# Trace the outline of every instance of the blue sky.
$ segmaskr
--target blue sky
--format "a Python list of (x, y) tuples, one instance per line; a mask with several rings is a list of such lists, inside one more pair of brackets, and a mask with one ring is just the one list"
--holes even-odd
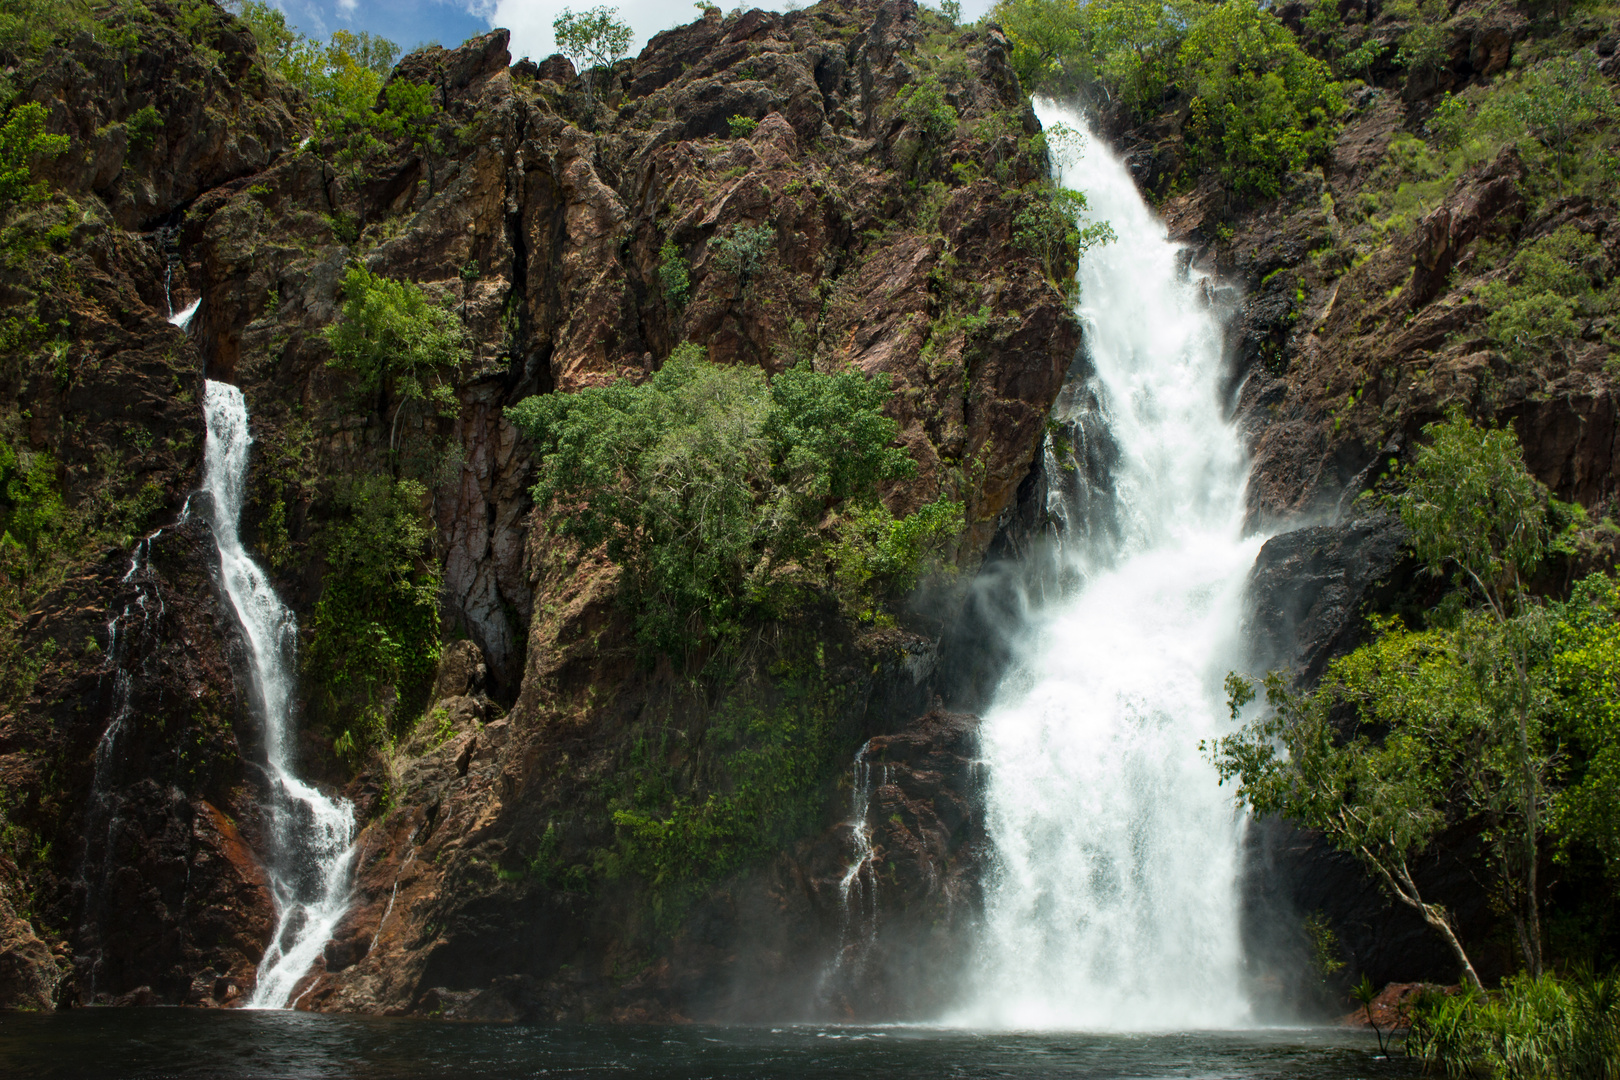
[[(493, 26), (504, 26), (512, 31), (511, 52), (515, 58), (526, 54), (538, 60), (554, 51), (550, 23), (571, 0), (280, 0), (272, 0), (287, 13), (290, 21), (308, 35), (323, 38), (335, 29), (363, 30), (386, 37), (407, 49), (431, 41), (450, 47)], [(699, 17), (690, 0), (622, 0), (616, 5), (607, 0), (608, 6), (618, 6), (621, 18), (632, 26), (638, 35), (632, 49), (638, 51), (650, 35)], [(988, 10), (993, 0), (962, 0), (963, 19), (972, 20)], [(604, 0), (572, 0), (575, 11), (588, 8)], [(780, 10), (782, 3), (756, 5)], [(718, 1), (729, 10), (734, 5), (724, 0)]]

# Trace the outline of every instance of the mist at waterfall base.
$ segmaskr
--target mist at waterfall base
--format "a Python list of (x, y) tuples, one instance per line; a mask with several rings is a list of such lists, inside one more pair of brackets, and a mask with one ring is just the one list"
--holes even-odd
[(1072, 1035), (806, 1025), (774, 1027), (488, 1025), (275, 1011), (164, 1009), (83, 1009), (51, 1014), (0, 1014), (0, 1076), (57, 1080), (328, 1080), (342, 1076), (376, 1080), (624, 1076), (659, 1080), (882, 1077), (886, 1080), (998, 1077), (1092, 1080), (1157, 1077), (1220, 1080), (1344, 1080), (1418, 1076), (1408, 1059), (1379, 1060), (1372, 1034), (1337, 1030), (1151, 1035)]
[(206, 428), (202, 509), (214, 533), (220, 559), (220, 585), (231, 605), (244, 638), (250, 706), (262, 725), (265, 759), (265, 794), (270, 848), (265, 854), (277, 919), (276, 930), (261, 963), (249, 1008), (282, 1009), (321, 953), (348, 905), (355, 819), (351, 803), (330, 799), (295, 776), (289, 754), (295, 731), (294, 703), (296, 623), (262, 570), (243, 549), (238, 531), (248, 472), (251, 437), (245, 399), (236, 386), (208, 380), (205, 399)]
[[(1083, 386), (1068, 386), (1053, 420), (1107, 438), (1105, 476), (1053, 487), (1047, 511), (1063, 524), (1050, 552), (1067, 587), (1028, 616), (980, 729), (987, 829), (993, 848), (982, 928), (955, 1023), (1016, 1029), (1169, 1030), (1236, 1028), (1254, 1023), (1245, 994), (1239, 892), (1243, 821), (1198, 746), (1226, 724), (1222, 675), (1241, 660), (1238, 638), (1244, 582), (1264, 537), (1242, 535), (1246, 456), (1221, 400), (1228, 376), (1221, 319), (1206, 287), (1142, 199), (1127, 169), (1075, 113), (1044, 102), (1037, 108), (1046, 129), (1060, 123), (1084, 136), (1081, 150), (1063, 155), (1063, 184), (1086, 192), (1092, 216), (1110, 223), (1118, 240), (1089, 252), (1080, 264), (1080, 306), (1089, 366)], [(1049, 457), (1047, 472), (1060, 475), (1066, 462)]]

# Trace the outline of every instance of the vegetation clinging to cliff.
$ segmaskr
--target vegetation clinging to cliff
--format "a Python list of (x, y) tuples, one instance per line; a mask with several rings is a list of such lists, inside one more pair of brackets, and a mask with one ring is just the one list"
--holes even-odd
[(1273, 10), (1250, 0), (1225, 0), (1221, 3), (1104, 0), (1082, 5), (1073, 0), (1003, 0), (994, 11), (1014, 44), (1013, 64), (1028, 92), (1072, 93), (1094, 82), (1144, 116), (1154, 114), (1174, 102), (1195, 164), (1218, 171), (1231, 189), (1242, 195), (1275, 197), (1286, 173), (1322, 159), (1331, 145), (1335, 119), (1345, 106), (1327, 65), (1307, 53)]
[[(635, 611), (639, 638), (645, 647), (679, 657), (697, 643), (734, 647), (752, 622), (781, 616), (828, 583), (843, 514), (875, 512), (879, 484), (913, 475), (916, 467), (904, 451), (891, 446), (898, 425), (881, 414), (887, 382), (850, 369), (827, 375), (800, 364), (768, 381), (758, 369), (712, 365), (693, 345), (684, 345), (644, 384), (620, 382), (571, 394), (530, 397), (506, 414), (537, 445), (539, 478), (533, 492), (553, 531), (589, 550), (600, 545), (624, 573), (622, 595)], [(883, 547), (893, 563), (869, 560), (872, 570), (854, 576), (866, 590), (903, 580), (936, 544), (954, 535), (960, 524), (960, 506), (942, 502), (925, 517), (927, 541), (902, 522), (888, 525), (906, 538)]]

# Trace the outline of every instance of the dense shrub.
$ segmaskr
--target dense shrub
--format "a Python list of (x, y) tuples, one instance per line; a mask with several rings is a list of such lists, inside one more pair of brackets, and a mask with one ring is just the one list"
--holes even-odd
[(455, 403), (451, 378), (454, 367), (468, 356), (466, 331), (454, 312), (434, 302), (414, 283), (386, 278), (357, 264), (350, 267), (343, 282), (343, 302), (339, 321), (326, 329), (325, 335), (334, 352), (328, 366), (357, 375), (359, 389), (366, 394), (390, 393), (397, 400), (390, 438), (390, 448), (397, 446), (399, 421), (406, 409), (425, 403), (444, 410)]
[(1206, 166), (1218, 169), (1233, 191), (1267, 197), (1277, 196), (1285, 175), (1325, 156), (1334, 135), (1333, 121), (1345, 107), (1336, 84), (1331, 81), (1326, 65), (1305, 53), (1275, 14), (1249, 0), (1229, 0), (1211, 7), (1191, 26), (1176, 58), (1182, 81), (1192, 98), (1185, 130), (1194, 153)]
[(1569, 978), (1516, 976), (1508, 978), (1495, 994), (1426, 992), (1417, 999), (1406, 1051), (1428, 1070), (1448, 1076), (1490, 1075), (1508, 1080), (1607, 1080), (1620, 1077), (1620, 976), (1578, 972)]
[(1489, 281), (1478, 290), (1477, 297), (1489, 313), (1484, 321), (1487, 332), (1510, 359), (1520, 364), (1557, 349), (1564, 341), (1579, 337), (1585, 321), (1613, 309), (1613, 300), (1603, 281), (1608, 264), (1596, 239), (1566, 225), (1550, 235), (1521, 246), (1514, 254), (1506, 277)]
[(718, 234), (710, 241), (709, 250), (719, 271), (736, 277), (740, 287), (744, 289), (776, 246), (776, 231), (769, 225), (750, 226), (732, 225)]
[(34, 178), (32, 165), (35, 158), (60, 154), (69, 148), (70, 140), (66, 136), (45, 134), (44, 127), (46, 112), (42, 105), (31, 102), (13, 109), (0, 129), (0, 211), (14, 204), (41, 201), (47, 196), (45, 186)]
[[(757, 368), (715, 366), (695, 346), (683, 345), (650, 380), (637, 385), (624, 381), (575, 393), (530, 397), (507, 411), (513, 422), (537, 444), (538, 478), (533, 493), (553, 532), (590, 549), (601, 545), (623, 571), (622, 597), (634, 609), (639, 638), (647, 648), (679, 657), (695, 644), (734, 645), (749, 625), (781, 616), (834, 581), (833, 551), (841, 534), (839, 516), (873, 511), (879, 483), (912, 475), (915, 465), (904, 451), (890, 446), (897, 426), (881, 414), (888, 382), (850, 369), (827, 375), (800, 364), (768, 381)], [(901, 586), (930, 546), (915, 537), (885, 549), (907, 564), (874, 568), (861, 582)], [(936, 540), (955, 533), (955, 514), (935, 514), (926, 532)], [(915, 531), (920, 524), (907, 518), (890, 528)]]
[(310, 622), (311, 639), (304, 655), (305, 670), (323, 691), (322, 705), (334, 716), (344, 716), (337, 749), (355, 765), (370, 751), (405, 731), (421, 710), (436, 667), (440, 643), (437, 604), (439, 576), (432, 552), (433, 529), (426, 513), (427, 490), (420, 482), (381, 475), (343, 477), (334, 488), (330, 519), (320, 536), (327, 567)]
[(1055, 93), (1073, 92), (1093, 83), (1142, 114), (1150, 114), (1176, 100), (1183, 111), (1183, 131), (1197, 165), (1218, 170), (1231, 189), (1243, 195), (1274, 197), (1287, 173), (1321, 159), (1332, 142), (1335, 118), (1343, 111), (1342, 97), (1327, 65), (1307, 53), (1273, 10), (1250, 0), (1225, 0), (1221, 4), (1143, 0), (1099, 0), (1082, 6), (1072, 0), (1004, 0), (995, 9), (1014, 44), (1013, 63), (1028, 90)]

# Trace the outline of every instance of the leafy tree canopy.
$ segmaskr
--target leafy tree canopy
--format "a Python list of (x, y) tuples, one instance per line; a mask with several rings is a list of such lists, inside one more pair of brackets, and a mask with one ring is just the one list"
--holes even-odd
[[(1236, 779), (1238, 800), (1261, 814), (1274, 813), (1321, 832), (1332, 844), (1360, 859), (1394, 897), (1418, 911), (1451, 947), (1468, 984), (1480, 984), (1449, 910), (1423, 894), (1412, 871), (1413, 861), (1430, 850), (1441, 831), (1464, 822), (1478, 829), (1486, 845), (1491, 903), (1510, 914), (1527, 969), (1542, 972), (1539, 865), (1557, 756), (1560, 669), (1566, 688), (1589, 682), (1606, 693), (1603, 642), (1585, 641), (1588, 651), (1562, 646), (1571, 657), (1561, 669), (1553, 617), (1524, 591), (1524, 579), (1548, 552), (1565, 545), (1550, 526), (1548, 493), (1528, 472), (1512, 430), (1480, 427), (1455, 414), (1425, 429), (1429, 442), (1396, 477), (1406, 488), (1384, 500), (1401, 515), (1416, 554), (1434, 573), (1454, 569), (1461, 596), (1476, 603), (1420, 632), (1395, 620), (1374, 620), (1375, 640), (1333, 663), (1315, 689), (1297, 690), (1277, 672), (1266, 677), (1267, 714), (1217, 743), (1213, 756), (1223, 782)], [(1256, 692), (1249, 680), (1233, 673), (1227, 679), (1234, 720)], [(1582, 709), (1586, 724), (1604, 725), (1603, 710)], [(1595, 608), (1578, 597), (1576, 623)]]
[(1249, 196), (1275, 197), (1286, 174), (1323, 158), (1332, 141), (1333, 123), (1345, 106), (1327, 65), (1306, 53), (1272, 8), (1250, 0), (1227, 0), (1215, 4), (1175, 0), (1002, 0), (994, 10), (1014, 45), (1012, 62), (1027, 90), (1066, 94), (1093, 83), (1142, 114), (1157, 112), (1175, 94), (1185, 101), (1182, 126), (1197, 163), (1220, 170), (1232, 190)]
[(469, 354), (466, 331), (454, 312), (432, 301), (416, 284), (371, 273), (360, 263), (349, 268), (342, 287), (343, 300), (340, 319), (323, 332), (334, 353), (328, 366), (357, 375), (360, 391), (370, 394), (391, 392), (398, 401), (394, 422), (396, 434), (400, 415), (408, 405), (425, 402), (448, 408), (455, 401), (448, 376)]
[(623, 572), (622, 596), (636, 610), (638, 633), (645, 647), (679, 656), (694, 644), (734, 645), (750, 623), (779, 616), (810, 591), (835, 587), (842, 565), (845, 579), (864, 591), (906, 584), (921, 559), (959, 529), (961, 507), (951, 503), (936, 503), (925, 518), (890, 519), (876, 499), (880, 483), (913, 475), (916, 467), (905, 451), (891, 446), (897, 425), (881, 413), (888, 382), (850, 369), (827, 375), (802, 364), (768, 380), (759, 369), (713, 365), (694, 344), (679, 347), (653, 377), (638, 385), (625, 380), (575, 393), (532, 397), (507, 410), (512, 422), (537, 444), (539, 477), (532, 491), (553, 532), (591, 550), (600, 545)]
[(627, 54), (635, 33), (628, 25), (618, 20), (618, 8), (599, 6), (577, 13), (566, 6), (553, 22), (554, 38), (560, 52), (569, 58), (584, 75), (587, 94), (591, 92), (591, 70), (598, 67), (610, 67)]

